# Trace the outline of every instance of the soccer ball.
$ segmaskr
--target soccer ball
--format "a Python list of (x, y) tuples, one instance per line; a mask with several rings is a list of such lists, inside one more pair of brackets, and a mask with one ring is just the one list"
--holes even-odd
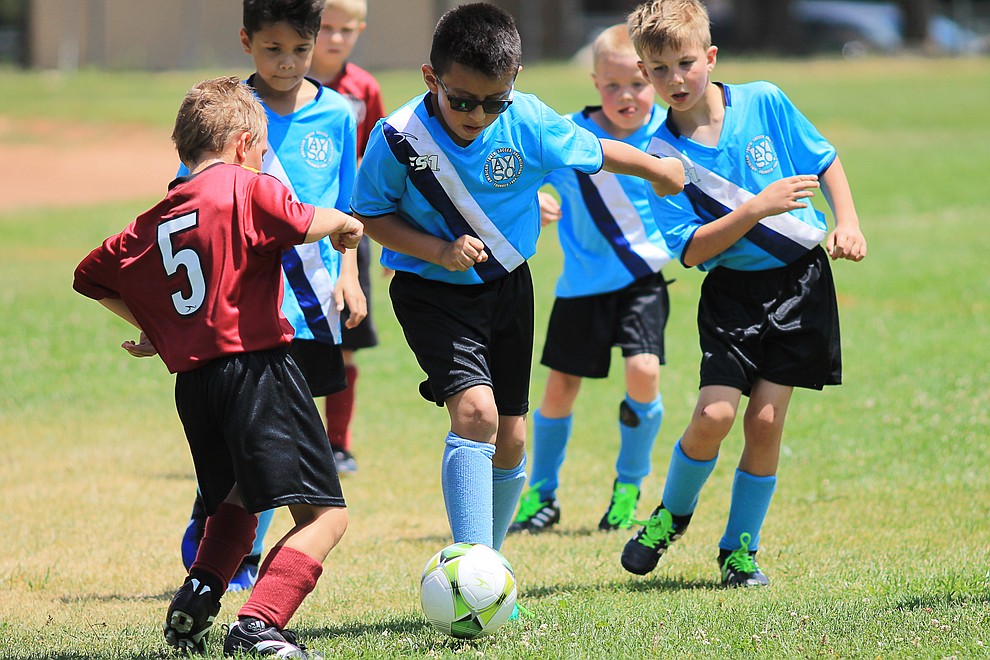
[(517, 592), (515, 576), (510, 564), (500, 553), (483, 544), (455, 543), (436, 553), (426, 565), (421, 577), (421, 602), (424, 613), (433, 625), (443, 633), (462, 639), (471, 639), (494, 632), (509, 619), (515, 607)]

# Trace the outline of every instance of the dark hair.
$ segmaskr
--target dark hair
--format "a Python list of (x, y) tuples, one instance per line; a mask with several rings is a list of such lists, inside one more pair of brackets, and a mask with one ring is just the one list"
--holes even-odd
[(446, 73), (454, 63), (477, 71), (491, 78), (496, 78), (509, 73), (514, 74), (521, 62), (521, 41), (512, 16), (504, 10), (487, 3), (475, 3), (458, 6), (447, 12), (440, 18), (434, 33), (430, 58), (431, 66), (438, 76)]
[(243, 27), (249, 37), (267, 26), (282, 22), (288, 23), (301, 36), (305, 38), (315, 37), (320, 29), (321, 15), (324, 8), (325, 0), (243, 0)]

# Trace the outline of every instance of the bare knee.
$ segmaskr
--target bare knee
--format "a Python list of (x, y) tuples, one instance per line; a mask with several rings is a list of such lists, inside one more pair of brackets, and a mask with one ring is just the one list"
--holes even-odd
[(498, 430), (498, 413), (492, 396), (487, 388), (473, 388), (448, 398), (447, 406), (451, 421), (451, 430), (458, 436), (478, 442), (494, 443), (496, 434)]
[(730, 431), (736, 417), (736, 409), (732, 404), (726, 401), (717, 401), (704, 405), (700, 405), (695, 411), (691, 424), (695, 433), (712, 441), (721, 441)]

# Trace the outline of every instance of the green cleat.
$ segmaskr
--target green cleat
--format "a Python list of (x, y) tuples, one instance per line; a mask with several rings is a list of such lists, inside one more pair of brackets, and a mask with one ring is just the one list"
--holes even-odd
[(542, 482), (526, 491), (520, 499), (519, 510), (515, 519), (508, 529), (508, 533), (516, 533), (526, 531), (532, 533), (545, 531), (560, 521), (560, 508), (556, 498), (542, 499), (538, 490)]
[(749, 551), (748, 546), (752, 536), (747, 532), (740, 535), (740, 541), (741, 547), (732, 551), (721, 549), (717, 560), (720, 568), (723, 586), (735, 588), (740, 587), (769, 586), (769, 580), (760, 569), (755, 560), (756, 551)]
[(615, 481), (613, 487), (612, 500), (605, 514), (598, 525), (599, 530), (606, 531), (621, 529), (627, 529), (631, 526), (640, 495), (640, 489), (632, 484)]

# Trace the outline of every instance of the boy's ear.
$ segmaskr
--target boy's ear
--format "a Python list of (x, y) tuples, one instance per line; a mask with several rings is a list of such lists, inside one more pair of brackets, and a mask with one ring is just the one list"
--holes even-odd
[(245, 53), (251, 54), (251, 39), (250, 37), (244, 28), (241, 28), (240, 33), (240, 42)]
[(434, 70), (430, 64), (423, 64), (421, 68), (424, 80), (431, 93), (438, 94), (438, 90), (437, 77)]
[(253, 135), (248, 131), (241, 131), (234, 140), (234, 150), (235, 164), (243, 164), (246, 160), (246, 154), (249, 149)]
[(642, 75), (649, 81), (649, 77), (647, 68), (643, 61), (641, 59), (636, 63)]

